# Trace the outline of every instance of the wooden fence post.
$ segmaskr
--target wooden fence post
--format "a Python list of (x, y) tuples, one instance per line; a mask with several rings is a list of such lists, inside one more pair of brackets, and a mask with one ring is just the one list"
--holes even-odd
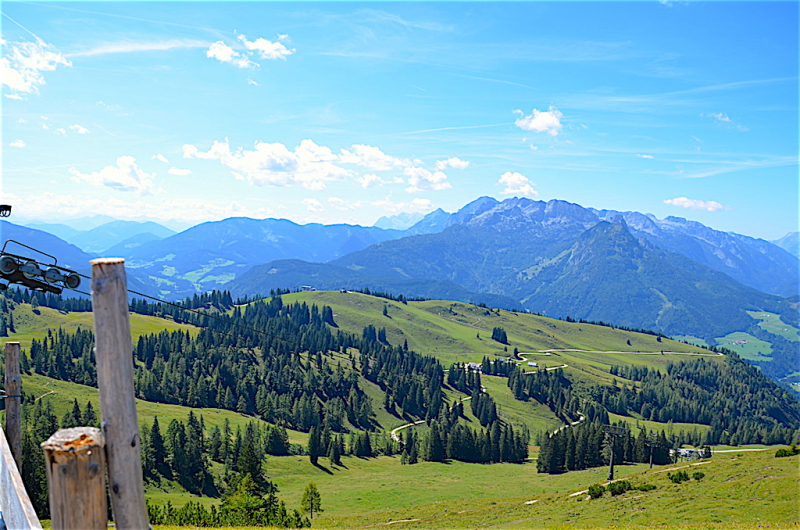
[(21, 420), (21, 383), (19, 357), (20, 353), (20, 342), (6, 342), (5, 347), (5, 377), (4, 386), (6, 395), (5, 404), (5, 425), (7, 440), (18, 470), (22, 473)]
[(134, 391), (132, 343), (127, 296), (127, 284), (123, 258), (104, 258), (91, 261), (92, 270), (91, 290), (94, 319), (98, 385), (100, 396), (103, 433), (105, 437), (109, 488), (114, 519), (117, 529), (147, 529), (149, 525), (145, 501), (140, 446), (140, 438)]
[(107, 524), (104, 437), (99, 429), (92, 427), (76, 427), (57, 431), (46, 441), (41, 444), (45, 454), (51, 520), (53, 530), (106, 530)]

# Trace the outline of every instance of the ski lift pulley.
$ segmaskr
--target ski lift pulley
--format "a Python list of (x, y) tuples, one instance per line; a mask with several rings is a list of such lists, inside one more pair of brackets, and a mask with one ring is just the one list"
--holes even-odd
[[(0, 279), (4, 279), (9, 283), (15, 283), (23, 285), (33, 290), (50, 292), (56, 294), (60, 294), (64, 287), (71, 289), (77, 289), (80, 284), (80, 277), (77, 273), (59, 266), (55, 257), (19, 242), (12, 240), (7, 240), (0, 251)], [(47, 270), (43, 270), (40, 263), (31, 258), (7, 252), (6, 248), (9, 243), (14, 243), (48, 257), (52, 259), (52, 263), (45, 265)], [(6, 289), (8, 285), (0, 283), (0, 290)]]

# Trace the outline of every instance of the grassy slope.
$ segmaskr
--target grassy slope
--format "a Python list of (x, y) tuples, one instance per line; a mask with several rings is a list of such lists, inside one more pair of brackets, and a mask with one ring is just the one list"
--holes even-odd
[(791, 341), (796, 341), (800, 340), (800, 330), (783, 322), (780, 316), (776, 314), (765, 312), (748, 311), (747, 313), (753, 318), (762, 321), (758, 324), (762, 329)]
[[(566, 322), (534, 315), (504, 311), (494, 312), (475, 306), (458, 302), (440, 301), (411, 302), (404, 304), (358, 293), (341, 293), (337, 291), (299, 292), (283, 296), (286, 302), (302, 301), (332, 306), (337, 324), (344, 330), (359, 333), (368, 324), (386, 328), (389, 343), (400, 344), (407, 339), (410, 348), (422, 353), (435, 355), (445, 362), (472, 360), (479, 360), (485, 355), (505, 355), (504, 346), (490, 339), (493, 327), (504, 327), (509, 339), (509, 351), (518, 346), (520, 352), (567, 348), (607, 351), (651, 351), (704, 352), (700, 348), (666, 339), (659, 344), (654, 336), (617, 330), (605, 327)], [(384, 306), (388, 308), (388, 317), (381, 314)]]
[[(303, 489), (309, 481), (314, 481), (320, 490), (324, 511), (313, 526), (323, 528), (351, 528), (385, 524), (391, 521), (400, 528), (542, 528), (563, 527), (576, 528), (658, 526), (702, 528), (790, 527), (800, 521), (796, 501), (800, 490), (799, 457), (774, 459), (774, 447), (762, 452), (718, 453), (707, 463), (695, 467), (685, 463), (648, 469), (646, 465), (618, 466), (616, 477), (629, 479), (634, 484), (654, 483), (658, 489), (647, 493), (632, 491), (618, 497), (605, 496), (597, 500), (585, 500), (585, 495), (568, 496), (606, 478), (606, 468), (599, 468), (559, 475), (538, 475), (534, 463), (485, 465), (454, 462), (447, 464), (430, 463), (402, 466), (398, 457), (381, 457), (372, 459), (344, 458), (342, 467), (315, 468), (304, 457), (270, 457), (265, 467), (280, 489), (279, 496), (291, 507), (298, 506)], [(665, 469), (684, 466), (689, 472), (702, 471), (706, 478), (678, 485), (669, 482)]]
[[(48, 329), (56, 330), (60, 327), (66, 331), (73, 332), (80, 327), (93, 331), (93, 317), (91, 312), (79, 312), (63, 313), (54, 309), (43, 307), (36, 309), (41, 313), (37, 316), (29, 304), (17, 304), (13, 312), (16, 333), (9, 333), (9, 337), (4, 337), (2, 341), (19, 341), (22, 349), (29, 350), (32, 338), (40, 340), (46, 336)], [(192, 333), (196, 333), (199, 328), (186, 324), (179, 324), (166, 319), (131, 313), (131, 330), (134, 342), (139, 336), (165, 330), (188, 330)]]

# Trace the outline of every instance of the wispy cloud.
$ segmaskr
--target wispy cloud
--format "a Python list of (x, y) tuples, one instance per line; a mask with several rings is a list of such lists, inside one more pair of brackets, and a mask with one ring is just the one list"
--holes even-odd
[(390, 22), (407, 28), (441, 32), (451, 32), (455, 29), (452, 25), (448, 25), (433, 21), (425, 20), (408, 20), (395, 14), (377, 10), (366, 9), (358, 12), (357, 14), (366, 15), (370, 21)]
[(396, 202), (392, 201), (390, 196), (386, 198), (370, 203), (374, 206), (379, 208), (384, 211), (391, 213), (406, 212), (428, 212), (434, 208), (430, 199), (416, 198), (409, 202)]
[(306, 198), (300, 202), (311, 212), (319, 212), (324, 210), (323, 205), (316, 199), (310, 198)]
[(503, 126), (507, 126), (511, 124), (510, 122), (503, 122), (505, 123), (489, 124), (485, 125), (465, 126), (444, 127), (440, 128), (429, 129), (400, 133), (406, 135), (426, 133), (433, 132), (453, 130), (458, 130), (473, 129), (493, 127)]
[(13, 147), (22, 148), (26, 147), (26, 143), (22, 140), (16, 140), (9, 143), (9, 146)]
[(188, 175), (192, 173), (192, 171), (188, 169), (182, 169), (174, 167), (173, 167), (168, 170), (168, 174), (179, 176), (184, 176)]
[(717, 123), (737, 130), (741, 132), (746, 132), (750, 129), (742, 125), (734, 122), (727, 114), (723, 113), (705, 113), (700, 115), (703, 117), (708, 117), (714, 119)]
[(645, 159), (654, 159), (654, 157), (653, 155), (645, 154), (636, 154), (637, 157)]
[(129, 41), (108, 43), (102, 44), (86, 50), (65, 54), (65, 57), (82, 57), (112, 54), (134, 53), (156, 51), (166, 51), (176, 49), (207, 47), (210, 43), (206, 41), (193, 39), (172, 39), (164, 41)]
[(68, 127), (70, 130), (74, 130), (75, 131), (79, 134), (88, 134), (90, 131), (84, 127), (78, 124), (75, 124)]

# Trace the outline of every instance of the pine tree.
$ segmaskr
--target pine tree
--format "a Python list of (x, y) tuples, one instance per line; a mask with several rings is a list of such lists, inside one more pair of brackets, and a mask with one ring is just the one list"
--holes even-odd
[(318, 428), (315, 424), (309, 431), (309, 439), (307, 449), (310, 461), (315, 467), (318, 463), (318, 459), (321, 454), (321, 443), (319, 426)]
[(163, 438), (160, 432), (160, 428), (158, 418), (155, 417), (150, 433), (149, 440), (153, 461), (154, 469), (161, 474), (167, 476), (168, 472), (168, 468), (166, 464), (166, 451)]
[(310, 513), (310, 516), (313, 520), (314, 512), (320, 512), (324, 511), (321, 506), (321, 496), (314, 482), (309, 482), (304, 491), (301, 501), (302, 511)]
[(81, 423), (83, 426), (98, 427), (98, 419), (91, 402), (87, 401), (86, 407), (85, 407), (82, 418)]

